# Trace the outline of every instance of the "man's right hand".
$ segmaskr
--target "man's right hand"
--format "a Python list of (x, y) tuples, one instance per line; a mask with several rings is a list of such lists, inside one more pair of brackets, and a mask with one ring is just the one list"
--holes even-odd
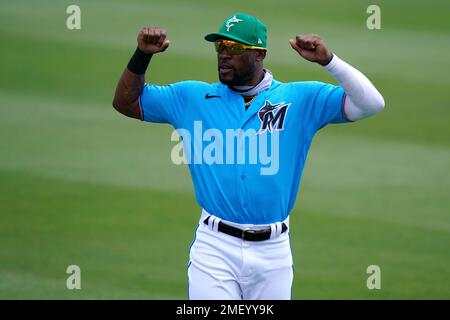
[(153, 54), (164, 51), (168, 48), (169, 44), (169, 40), (166, 39), (166, 32), (164, 29), (157, 27), (144, 27), (139, 33), (137, 39), (139, 49), (145, 53), (149, 54)]

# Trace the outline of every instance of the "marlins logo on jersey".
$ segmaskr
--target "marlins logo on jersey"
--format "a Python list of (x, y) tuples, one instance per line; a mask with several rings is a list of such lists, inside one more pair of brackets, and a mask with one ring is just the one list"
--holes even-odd
[(272, 104), (270, 101), (266, 100), (264, 106), (259, 110), (258, 115), (261, 122), (261, 127), (257, 134), (263, 134), (267, 129), (270, 133), (274, 129), (281, 132), (284, 128), (284, 123), (287, 110), (290, 104), (287, 104), (283, 102)]

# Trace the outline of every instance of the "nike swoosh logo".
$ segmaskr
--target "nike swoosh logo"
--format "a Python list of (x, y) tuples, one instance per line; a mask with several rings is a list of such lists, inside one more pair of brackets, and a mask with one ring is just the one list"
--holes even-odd
[(205, 99), (217, 98), (221, 98), (221, 96), (217, 95), (210, 95), (208, 92), (205, 96)]

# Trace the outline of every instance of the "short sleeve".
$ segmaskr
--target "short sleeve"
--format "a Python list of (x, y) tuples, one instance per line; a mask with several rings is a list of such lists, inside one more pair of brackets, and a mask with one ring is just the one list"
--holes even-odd
[(330, 123), (344, 123), (350, 121), (345, 115), (344, 109), (345, 97), (346, 97), (344, 89), (342, 87), (329, 84), (322, 83), (318, 91), (314, 100), (314, 112), (313, 112), (316, 124), (318, 129), (323, 127)]
[(162, 86), (146, 84), (142, 92), (139, 100), (140, 104), (142, 120), (145, 121), (159, 123), (167, 123), (172, 124), (176, 129), (180, 126), (184, 116), (186, 104), (186, 93), (189, 87), (189, 82), (186, 81)]

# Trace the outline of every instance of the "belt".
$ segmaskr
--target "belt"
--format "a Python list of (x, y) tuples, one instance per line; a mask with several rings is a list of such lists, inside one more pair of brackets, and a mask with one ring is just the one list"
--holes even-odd
[[(247, 241), (261, 241), (270, 239), (271, 233), (271, 227), (259, 230), (245, 229), (243, 230), (227, 224), (221, 221), (219, 221), (218, 227), (218, 231)], [(281, 233), (284, 233), (288, 228), (285, 223), (282, 223), (282, 229)], [(210, 216), (209, 216), (203, 221), (207, 226), (209, 221)]]

